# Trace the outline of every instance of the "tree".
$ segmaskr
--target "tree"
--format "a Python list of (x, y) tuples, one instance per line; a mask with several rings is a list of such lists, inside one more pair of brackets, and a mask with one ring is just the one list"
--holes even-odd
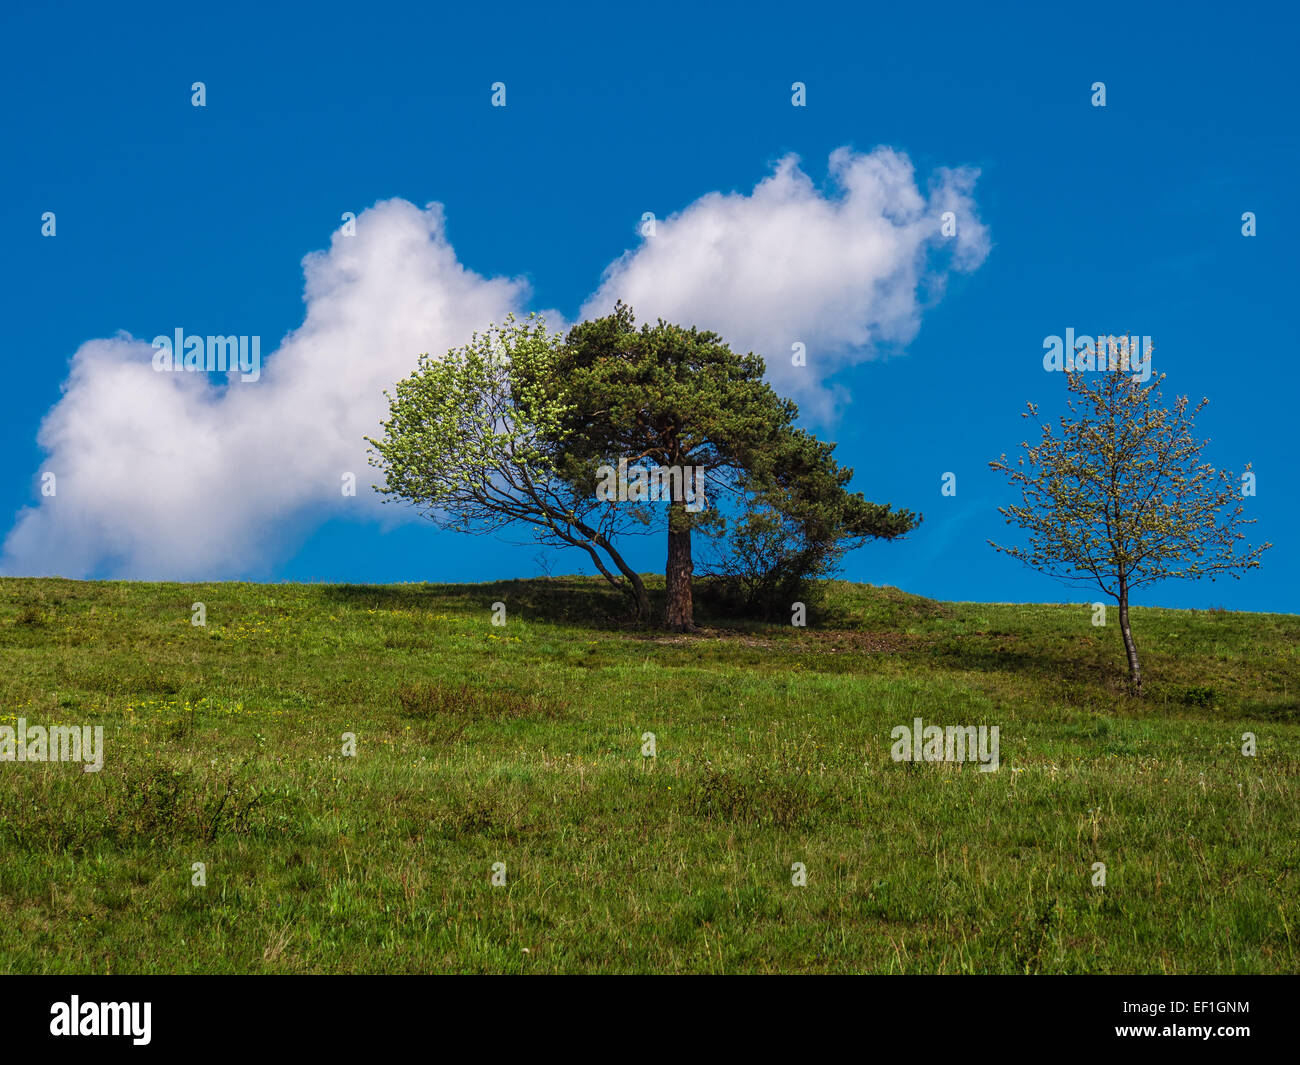
[(620, 302), (610, 315), (574, 326), (557, 357), (552, 378), (531, 377), (529, 385), (563, 406), (553, 438), (557, 469), (578, 491), (590, 484), (598, 469), (620, 461), (654, 463), (658, 468), (702, 469), (708, 488), (702, 508), (671, 480), (668, 493), (665, 625), (677, 631), (694, 628), (691, 580), (693, 571), (692, 530), (717, 521), (718, 495), (754, 494), (807, 524), (815, 535), (834, 542), (847, 537), (899, 537), (918, 524), (916, 515), (869, 502), (845, 488), (853, 473), (835, 464), (832, 445), (822, 443), (794, 425), (798, 409), (764, 383), (764, 361), (756, 354), (737, 355), (716, 333), (664, 323), (636, 325), (631, 309)]
[(626, 508), (604, 505), (557, 474), (556, 449), (563, 436), (560, 424), (567, 411), (564, 392), (533, 387), (530, 382), (554, 378), (561, 336), (548, 333), (543, 319), (531, 315), (521, 323), (512, 316), (439, 359), (421, 354), (416, 371), (396, 386), (381, 440), (366, 438), (371, 447), (370, 464), (383, 471), (385, 482), (375, 490), (417, 506), (442, 527), (464, 532), (474, 527), (492, 530), (519, 523), (531, 529), (540, 542), (584, 550), (608, 583), (628, 595), (638, 620), (649, 618), (649, 602), (643, 582), (614, 546), (615, 536), (633, 529), (637, 518)]
[(1163, 373), (1144, 386), (1112, 368), (1090, 384), (1082, 371), (1067, 372), (1068, 413), (1059, 419), (1060, 436), (1039, 419), (1033, 403), (1022, 416), (1036, 420), (1043, 434), (1040, 444), (1027, 449), (1014, 468), (1007, 465), (1005, 454), (989, 467), (1005, 474), (1022, 491), (1023, 505), (998, 508), (1008, 524), (1015, 522), (1030, 533), (1027, 547), (990, 545), (1057, 579), (1094, 583), (1118, 603), (1122, 635), (1133, 691), (1142, 694), (1142, 674), (1129, 620), (1129, 596), (1134, 589), (1160, 580), (1214, 578), (1256, 567), (1269, 542), (1255, 549), (1243, 544), (1244, 510), (1234, 477), (1200, 460), (1207, 442), (1193, 439), (1194, 419), (1209, 401), (1205, 398), (1191, 411), (1186, 396), (1178, 397), (1171, 411), (1163, 407), (1158, 389)]

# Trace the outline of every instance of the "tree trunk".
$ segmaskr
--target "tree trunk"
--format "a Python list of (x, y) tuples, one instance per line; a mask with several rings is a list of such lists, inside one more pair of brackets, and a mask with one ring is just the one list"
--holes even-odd
[(648, 596), (643, 582), (639, 575), (624, 563), (621, 557), (616, 556), (619, 567), (630, 587), (630, 595), (633, 600), (635, 619), (638, 624), (649, 623), (651, 610)]
[(1128, 588), (1126, 582), (1121, 580), (1119, 597), (1120, 625), (1126, 651), (1130, 673), (1130, 677), (1135, 695), (1142, 695), (1142, 680), (1137, 652), (1131, 631), (1129, 619)]
[(674, 500), (669, 504), (666, 580), (667, 597), (665, 622), (667, 628), (673, 631), (689, 631), (694, 630), (691, 580), (693, 569), (691, 542), (691, 528), (684, 501)]
[(650, 621), (650, 605), (648, 596), (641, 577), (626, 562), (605, 537), (601, 536), (595, 541), (605, 550), (629, 584), (634, 605), (636, 622), (643, 623)]
[(650, 603), (644, 584), (639, 575), (627, 563), (606, 537), (582, 522), (573, 521), (573, 525), (586, 537), (589, 543), (580, 543), (589, 553), (602, 573), (613, 586), (618, 586), (601, 562), (595, 550), (591, 545), (602, 548), (608, 555), (630, 586), (627, 590), (633, 600), (636, 622), (645, 624), (650, 618)]
[(613, 588), (627, 595), (632, 601), (635, 620), (639, 625), (649, 621), (650, 607), (648, 596), (640, 576), (633, 571), (616, 551), (602, 538), (602, 544), (608, 552), (623, 575), (623, 579), (613, 576), (604, 564), (595, 546), (591, 543), (583, 545), (601, 574)]
[(651, 610), (648, 595), (640, 576), (629, 568), (625, 573), (634, 591), (633, 596), (635, 603), (635, 615), (638, 623), (649, 623)]

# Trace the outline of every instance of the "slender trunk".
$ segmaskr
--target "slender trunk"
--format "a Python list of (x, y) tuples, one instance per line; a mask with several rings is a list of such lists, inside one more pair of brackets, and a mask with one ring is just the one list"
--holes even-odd
[(689, 631), (694, 629), (691, 579), (693, 571), (691, 544), (691, 528), (683, 500), (673, 500), (669, 506), (666, 581), (667, 600), (665, 621), (666, 627), (673, 631)]
[(631, 587), (626, 589), (633, 600), (636, 619), (640, 624), (650, 620), (650, 602), (642, 579), (627, 563), (604, 535), (582, 522), (573, 519), (572, 523), (590, 543), (581, 544), (595, 560), (597, 566), (611, 584), (615, 583), (604, 567), (591, 544), (604, 550)]
[(635, 606), (636, 620), (640, 623), (644, 623), (650, 620), (650, 605), (647, 591), (641, 578), (624, 560), (621, 555), (617, 552), (605, 541), (602, 545), (630, 585)]
[(1127, 582), (1121, 579), (1119, 599), (1120, 625), (1126, 651), (1132, 684), (1134, 693), (1140, 696), (1142, 692), (1142, 681), (1138, 657), (1130, 626)]
[(649, 618), (650, 609), (648, 597), (640, 576), (630, 569), (618, 554), (605, 543), (606, 549), (623, 574), (623, 578), (615, 577), (604, 564), (597, 549), (590, 543), (582, 545), (592, 559), (596, 567), (611, 587), (627, 595), (632, 600), (635, 619), (638, 623), (645, 623)]
[(634, 594), (636, 619), (638, 623), (646, 623), (650, 621), (651, 608), (647, 592), (640, 576), (628, 568), (626, 575), (634, 590)]

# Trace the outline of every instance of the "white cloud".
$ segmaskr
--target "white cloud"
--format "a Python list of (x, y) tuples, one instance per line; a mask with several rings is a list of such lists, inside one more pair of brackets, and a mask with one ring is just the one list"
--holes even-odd
[[(720, 332), (736, 350), (753, 350), (766, 357), (770, 382), (813, 413), (826, 416), (834, 398), (845, 398), (828, 390), (825, 379), (848, 365), (878, 356), (881, 344), (905, 344), (915, 336), (925, 302), (941, 293), (947, 269), (972, 270), (982, 262), (989, 250), (988, 230), (978, 221), (971, 194), (977, 172), (965, 169), (936, 171), (926, 195), (919, 190), (909, 158), (884, 147), (866, 155), (841, 147), (830, 156), (828, 192), (819, 191), (794, 155), (785, 157), (749, 195), (709, 193), (656, 225), (656, 232), (608, 267), (596, 293), (582, 307), (582, 318), (608, 312), (619, 298), (633, 306), (639, 321), (663, 319)], [(805, 343), (809, 364), (801, 369), (791, 364), (791, 345)], [(955, 215), (956, 236), (943, 236), (943, 213)]]
[[(304, 258), (306, 319), (273, 353), (264, 342), (261, 380), (214, 388), (204, 374), (153, 370), (151, 340), (126, 336), (88, 341), (74, 354), (64, 394), (43, 421), (37, 440), (49, 456), (41, 469), (57, 475), (57, 494), (21, 511), (6, 541), (0, 573), (192, 580), (263, 574), (304, 535), (330, 515), (379, 513), (363, 436), (375, 434), (387, 408), (382, 392), (413, 370), (418, 353), (445, 351), (527, 303), (529, 288), (521, 279), (484, 278), (464, 268), (446, 238), (441, 205), (418, 208), (396, 198), (378, 204), (358, 217), (355, 237), (335, 233), (329, 249)], [(659, 224), (657, 234), (610, 266), (582, 314), (604, 313), (621, 296), (643, 320), (658, 317), (720, 331), (736, 348), (765, 354), (773, 384), (823, 414), (830, 408), (826, 378), (837, 369), (875, 355), (881, 342), (906, 342), (915, 334), (927, 295), (940, 292), (946, 269), (973, 269), (987, 254), (989, 238), (973, 212), (973, 171), (939, 171), (923, 196), (906, 157), (883, 148), (865, 156), (842, 148), (831, 156), (831, 193), (821, 193), (790, 156), (748, 195), (710, 193)], [(808, 346), (809, 366), (800, 371), (789, 365), (790, 344), (797, 340)], [(357, 474), (357, 497), (342, 498), (339, 479), (346, 470)], [(940, 215), (950, 209), (957, 217), (957, 237), (940, 236)], [(257, 334), (256, 324), (230, 322), (227, 333)], [(169, 334), (184, 322), (158, 322), (156, 333)], [(548, 311), (552, 328), (564, 324)]]
[[(304, 531), (330, 514), (378, 510), (363, 436), (375, 435), (388, 407), (382, 393), (412, 370), (419, 352), (443, 352), (524, 303), (529, 291), (522, 281), (483, 278), (463, 268), (446, 239), (440, 204), (422, 210), (403, 200), (389, 200), (360, 215), (354, 236), (334, 235), (330, 249), (304, 258), (306, 319), (270, 356), (264, 343), (261, 380), (214, 389), (202, 373), (154, 371), (150, 341), (127, 337), (86, 342), (75, 353), (62, 398), (46, 416), (37, 439), (49, 455), (41, 470), (56, 474), (56, 495), (22, 511), (5, 544), (4, 573), (84, 576), (102, 570), (122, 577), (191, 579), (261, 572), (288, 548), (285, 531)], [(346, 470), (357, 474), (357, 497), (343, 498), (340, 479)], [(257, 333), (250, 323), (227, 323), (230, 333)], [(158, 334), (169, 334), (183, 323), (159, 322)]]

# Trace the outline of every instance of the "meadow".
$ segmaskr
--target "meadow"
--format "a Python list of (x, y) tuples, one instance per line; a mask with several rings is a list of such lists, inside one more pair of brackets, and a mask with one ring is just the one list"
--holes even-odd
[[(886, 588), (835, 582), (810, 626), (729, 622), (699, 610), (700, 632), (677, 636), (620, 623), (622, 604), (595, 579), (552, 578), (477, 585), (167, 584), (0, 579), (0, 722), (103, 726), (104, 769), (86, 774), (78, 764), (0, 762), (0, 973), (443, 972), (1295, 973), (1300, 970), (1300, 616), (1134, 608), (1133, 624), (1149, 693), (1128, 696), (1117, 619), (1095, 628), (1089, 606), (939, 603)], [(1000, 767), (892, 761), (890, 730), (919, 716), (927, 723), (1000, 726)], [(1257, 754), (1242, 755), (1243, 733), (1256, 736)], [(493, 625), (493, 602), (505, 602), (505, 625)], [(206, 625), (192, 625), (193, 603), (204, 603)]]

